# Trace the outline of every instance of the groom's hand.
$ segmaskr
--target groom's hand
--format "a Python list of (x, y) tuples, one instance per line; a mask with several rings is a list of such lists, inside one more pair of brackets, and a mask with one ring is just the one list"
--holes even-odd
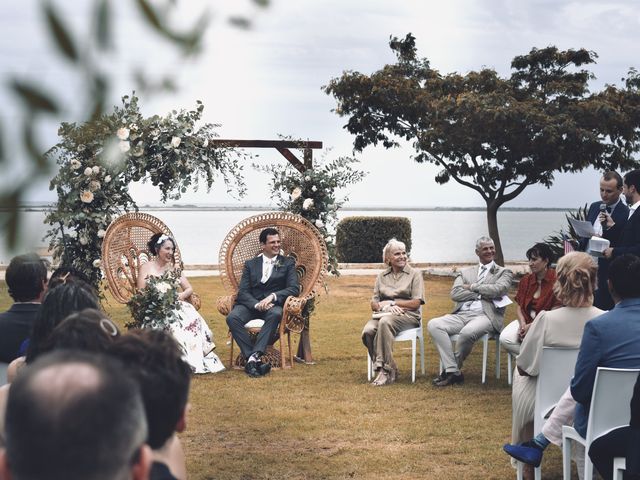
[(275, 301), (275, 294), (272, 294), (267, 297), (255, 305), (255, 309), (259, 311), (265, 311), (273, 307), (274, 306), (273, 302)]

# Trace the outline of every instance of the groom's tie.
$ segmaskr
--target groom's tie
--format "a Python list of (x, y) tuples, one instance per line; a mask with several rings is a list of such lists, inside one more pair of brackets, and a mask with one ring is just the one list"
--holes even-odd
[(261, 283), (266, 283), (270, 277), (272, 272), (274, 262), (276, 257), (273, 257), (275, 258), (263, 260), (263, 274), (261, 279)]

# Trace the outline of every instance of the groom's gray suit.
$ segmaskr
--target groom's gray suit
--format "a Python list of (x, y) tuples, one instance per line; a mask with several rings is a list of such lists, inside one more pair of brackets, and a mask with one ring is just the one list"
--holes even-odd
[[(294, 258), (279, 255), (275, 257), (277, 263), (274, 267), (269, 278), (265, 284), (261, 282), (263, 271), (263, 257), (260, 255), (245, 262), (244, 268), (240, 283), (235, 305), (227, 317), (227, 323), (234, 339), (239, 346), (245, 359), (255, 352), (265, 352), (267, 346), (273, 338), (282, 317), (284, 303), (289, 296), (299, 295), (299, 285)], [(244, 326), (248, 321), (259, 318), (266, 320), (254, 344)], [(265, 311), (256, 310), (255, 305), (273, 293), (276, 297), (273, 307)]]
[[(456, 276), (450, 295), (451, 299), (455, 302), (455, 307), (452, 313), (429, 321), (428, 330), (439, 352), (445, 372), (459, 372), (463, 362), (470, 352), (474, 343), (486, 333), (494, 331), (499, 333), (503, 326), (505, 307), (497, 308), (492, 300), (506, 295), (511, 284), (513, 275), (511, 271), (492, 262), (490, 267), (482, 280), (478, 281), (478, 276), (482, 265), (478, 265), (461, 269)], [(455, 354), (449, 335), (459, 334)], [(468, 288), (463, 287), (468, 284)]]

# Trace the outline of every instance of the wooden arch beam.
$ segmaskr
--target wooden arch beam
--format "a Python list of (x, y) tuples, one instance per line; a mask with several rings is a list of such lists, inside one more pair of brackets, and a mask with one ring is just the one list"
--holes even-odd
[[(274, 148), (290, 162), (299, 172), (304, 173), (305, 170), (313, 168), (312, 153), (314, 149), (321, 149), (323, 145), (321, 141), (303, 141), (281, 140), (245, 140), (223, 139), (213, 139), (208, 144), (223, 148), (226, 147), (249, 148)], [(303, 162), (300, 161), (290, 149), (303, 149)]]

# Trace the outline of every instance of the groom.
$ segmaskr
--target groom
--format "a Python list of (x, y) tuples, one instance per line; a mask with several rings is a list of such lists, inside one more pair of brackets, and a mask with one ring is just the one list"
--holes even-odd
[[(299, 295), (299, 286), (294, 259), (280, 255), (281, 242), (279, 232), (274, 228), (266, 228), (260, 234), (259, 238), (262, 254), (245, 262), (236, 301), (232, 310), (227, 317), (227, 323), (234, 339), (239, 346), (246, 361), (245, 371), (249, 376), (256, 377), (264, 375), (270, 371), (271, 367), (270, 363), (263, 363), (261, 359), (277, 330), (283, 314), (283, 306), (288, 296)], [(264, 323), (254, 344), (244, 326), (252, 319), (263, 319)]]

